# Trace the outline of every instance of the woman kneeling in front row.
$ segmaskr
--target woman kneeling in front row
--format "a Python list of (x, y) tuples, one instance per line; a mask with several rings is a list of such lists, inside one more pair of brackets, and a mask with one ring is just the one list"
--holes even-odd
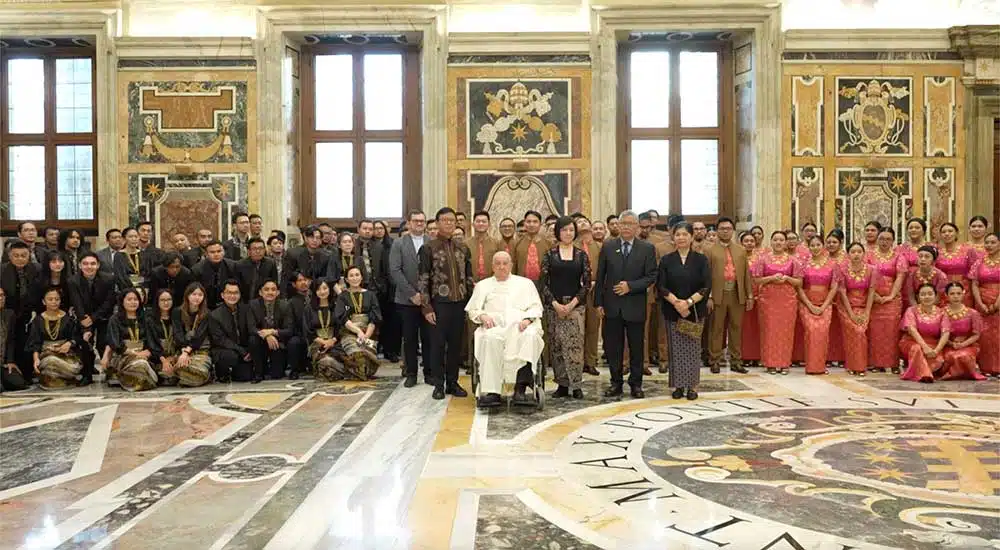
[(33, 364), (35, 372), (39, 374), (41, 389), (61, 389), (71, 386), (75, 386), (78, 375), (82, 372), (82, 364), (78, 353), (83, 344), (77, 324), (73, 317), (61, 308), (62, 296), (59, 288), (49, 288), (43, 294), (43, 303), (46, 309), (34, 318), (30, 325), (27, 348), (33, 353)]

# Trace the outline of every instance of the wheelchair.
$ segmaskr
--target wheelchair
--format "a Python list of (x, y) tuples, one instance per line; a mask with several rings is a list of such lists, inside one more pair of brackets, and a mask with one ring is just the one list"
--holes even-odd
[[(479, 383), (479, 361), (473, 358), (472, 362), (471, 379), (472, 394), (476, 401), (476, 407), (482, 410), (494, 410), (506, 406), (507, 412), (509, 413), (513, 404), (513, 385), (505, 383), (501, 395), (501, 402), (494, 405), (486, 406), (480, 406)], [(544, 410), (546, 396), (545, 391), (545, 373), (546, 367), (543, 354), (539, 361), (537, 368), (535, 368), (533, 386), (535, 401), (533, 404), (536, 410), (540, 411)], [(525, 403), (524, 408), (528, 408), (529, 404)], [(510, 387), (510, 392), (507, 394), (508, 386)]]

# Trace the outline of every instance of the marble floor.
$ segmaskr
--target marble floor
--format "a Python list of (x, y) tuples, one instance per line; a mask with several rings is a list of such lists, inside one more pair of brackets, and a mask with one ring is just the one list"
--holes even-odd
[(477, 411), (472, 399), (431, 400), (430, 387), (402, 388), (397, 366), (386, 364), (375, 382), (322, 384), (309, 380), (223, 385), (194, 389), (165, 388), (135, 395), (93, 386), (78, 391), (5, 393), (0, 399), (0, 549), (72, 548), (239, 549), (640, 549), (815, 550), (1000, 548), (1000, 382), (915, 384), (877, 373), (861, 380), (838, 372), (828, 377), (704, 374), (699, 401), (671, 400), (664, 374), (647, 379), (647, 399), (610, 401), (599, 398), (608, 374), (585, 380), (585, 400), (547, 400), (545, 410)]

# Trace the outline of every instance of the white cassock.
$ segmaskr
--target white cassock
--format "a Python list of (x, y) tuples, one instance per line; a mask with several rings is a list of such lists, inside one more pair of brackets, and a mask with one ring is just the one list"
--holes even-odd
[[(512, 274), (502, 282), (493, 277), (485, 279), (476, 284), (472, 295), (465, 309), (472, 321), (478, 325), (481, 314), (492, 316), (496, 326), (490, 329), (479, 327), (474, 334), (474, 355), (479, 363), (479, 385), (476, 390), (481, 394), (492, 393), (501, 394), (503, 382), (514, 383), (517, 371), (528, 362), (535, 372), (544, 346), (541, 319), (543, 308), (535, 285), (530, 279)], [(523, 319), (532, 319), (532, 323), (522, 332), (517, 326)]]

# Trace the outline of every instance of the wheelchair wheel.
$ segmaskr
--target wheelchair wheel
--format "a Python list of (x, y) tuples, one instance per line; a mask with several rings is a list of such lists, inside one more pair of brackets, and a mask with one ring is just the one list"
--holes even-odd
[(470, 378), (471, 378), (471, 393), (474, 398), (478, 398), (477, 389), (479, 381), (478, 365), (478, 361), (473, 359)]
[(537, 370), (536, 378), (534, 386), (537, 406), (537, 410), (540, 411), (544, 410), (546, 396), (545, 391), (545, 371), (544, 364), (540, 364)]

